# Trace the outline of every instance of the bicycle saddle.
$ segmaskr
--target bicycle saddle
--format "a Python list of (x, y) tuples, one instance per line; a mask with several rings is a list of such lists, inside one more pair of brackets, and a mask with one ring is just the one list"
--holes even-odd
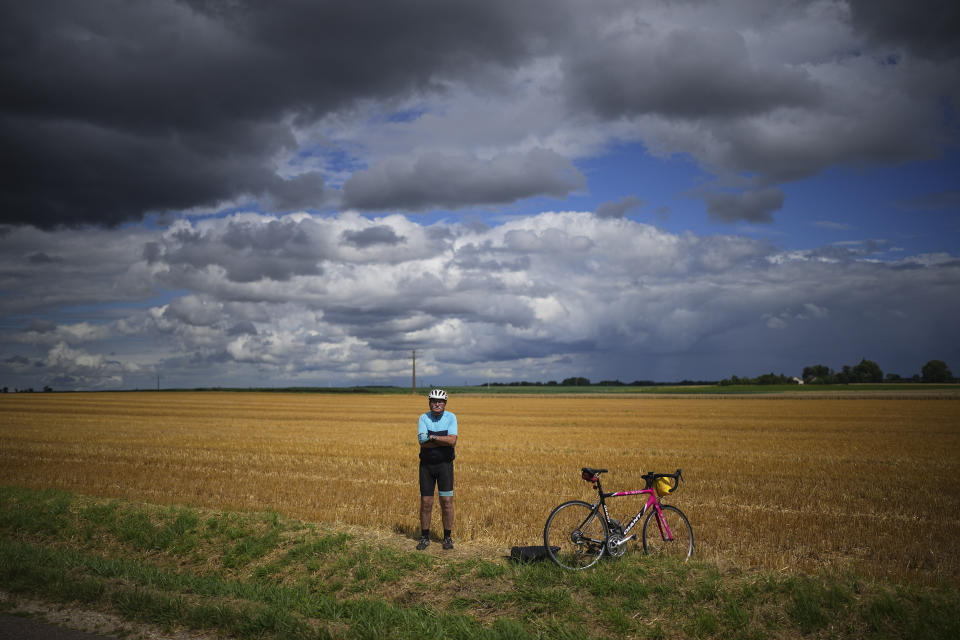
[(606, 469), (602, 469), (583, 467), (582, 471), (591, 475), (596, 475), (605, 473), (609, 470)]

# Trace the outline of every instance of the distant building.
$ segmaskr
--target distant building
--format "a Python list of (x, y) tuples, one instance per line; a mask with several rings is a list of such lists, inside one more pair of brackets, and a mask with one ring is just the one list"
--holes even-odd
[(794, 377), (791, 379), (793, 383), (800, 385), (804, 385), (804, 380), (798, 377)]

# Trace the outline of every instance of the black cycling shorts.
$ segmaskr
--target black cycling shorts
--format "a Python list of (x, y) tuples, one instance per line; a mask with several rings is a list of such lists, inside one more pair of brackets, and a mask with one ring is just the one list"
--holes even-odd
[(419, 475), (421, 496), (433, 496), (435, 484), (441, 497), (453, 496), (454, 475), (453, 472), (453, 461), (430, 464), (421, 463), (419, 466)]

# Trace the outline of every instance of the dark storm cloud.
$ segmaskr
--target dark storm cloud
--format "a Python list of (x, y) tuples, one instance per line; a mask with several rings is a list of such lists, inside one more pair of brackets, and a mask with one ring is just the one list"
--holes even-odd
[(28, 330), (32, 332), (41, 333), (49, 333), (55, 331), (57, 326), (54, 322), (48, 320), (32, 319)]
[[(759, 188), (806, 178), (834, 165), (873, 166), (936, 157), (955, 133), (948, 120), (956, 103), (956, 70), (960, 45), (957, 4), (931, 0), (910, 4), (888, 0), (843, 2), (635, 2), (398, 0), (374, 5), (330, 0), (183, 0), (101, 1), (41, 0), (0, 5), (0, 173), (0, 222), (43, 227), (121, 224), (145, 214), (220, 207), (256, 198), (258, 211), (323, 210), (342, 205), (365, 211), (421, 211), (503, 204), (535, 196), (561, 197), (586, 190), (587, 180), (573, 162), (618, 139), (640, 140), (657, 155), (688, 154), (707, 172), (722, 179), (753, 175)], [(721, 218), (738, 207), (752, 220), (770, 221), (756, 195), (743, 195), (739, 205), (719, 196), (712, 207)], [(596, 213), (618, 217), (621, 205), (606, 203)], [(254, 278), (237, 265), (230, 270), (239, 281)], [(280, 266), (272, 274), (294, 274)]]
[[(571, 104), (609, 121), (628, 120), (642, 130), (648, 145), (662, 153), (690, 153), (705, 170), (722, 178), (752, 176), (761, 188), (811, 177), (830, 167), (891, 165), (936, 157), (957, 135), (951, 121), (957, 98), (958, 10), (955, 3), (925, 2), (918, 4), (857, 2), (848, 16), (846, 3), (729, 2), (720, 9), (713, 3), (649, 3), (615, 26), (592, 46), (567, 49), (561, 61), (563, 93)], [(708, 204), (714, 218), (770, 222), (778, 204), (770, 191), (737, 195), (715, 195)]]
[(202, 270), (209, 267), (222, 268), (230, 281), (245, 283), (268, 279), (284, 282), (297, 275), (318, 275), (323, 272), (319, 264), (323, 257), (322, 249), (304, 228), (305, 224), (287, 220), (272, 220), (263, 222), (234, 221), (202, 231), (182, 229), (171, 234), (161, 242), (146, 243), (143, 253), (145, 259), (152, 263), (162, 261), (178, 271)]
[(294, 222), (274, 220), (265, 223), (233, 222), (227, 225), (220, 238), (223, 243), (232, 249), (240, 250), (249, 249), (271, 252), (281, 250), (285, 253), (291, 252), (297, 255), (310, 256), (313, 251), (310, 239), (300, 225)]
[(137, 218), (147, 211), (188, 208), (244, 195), (261, 196), (276, 193), (278, 198), (288, 198), (293, 186), (275, 175), (264, 161), (272, 154), (293, 144), (292, 134), (284, 127), (263, 123), (224, 122), (201, 131), (183, 129), (172, 123), (168, 130), (132, 127), (122, 123), (108, 122), (108, 113), (98, 122), (75, 119), (65, 115), (46, 117), (5, 114), (0, 117), (0, 139), (3, 143), (0, 161), (7, 185), (0, 196), (2, 221), (46, 227), (92, 223), (111, 225)]
[(812, 105), (819, 99), (819, 88), (801, 71), (771, 65), (766, 66), (751, 59), (742, 36), (732, 31), (713, 31), (706, 29), (676, 29), (661, 37), (651, 26), (606, 39), (574, 52), (567, 60), (568, 89), (574, 102), (588, 107), (605, 117), (633, 116), (652, 113), (674, 118), (696, 118), (706, 116), (728, 117), (755, 114), (783, 106)]
[(784, 193), (778, 188), (767, 189), (737, 193), (716, 193), (708, 194), (705, 199), (710, 217), (723, 222), (733, 222), (741, 220), (751, 222), (770, 222), (772, 218), (772, 213), (780, 209), (784, 202)]
[(402, 243), (405, 238), (397, 234), (391, 227), (384, 225), (378, 225), (358, 231), (347, 230), (341, 235), (346, 243), (359, 248), (364, 248), (376, 245), (394, 245)]
[(270, 161), (295, 144), (287, 121), (291, 115), (305, 122), (360, 100), (403, 96), (414, 90), (435, 89), (446, 74), (459, 75), (485, 65), (510, 65), (528, 55), (532, 46), (564, 12), (550, 2), (516, 4), (505, 0), (469, 4), (414, 0), (368, 6), (341, 2), (181, 2), (167, 1), (78, 3), (70, 0), (3, 4), (0, 15), (0, 78), (5, 94), (0, 119), (0, 166), (6, 183), (0, 199), (0, 221), (46, 227), (92, 223), (116, 224), (147, 212), (207, 205), (244, 196), (262, 197), (282, 208), (323, 202), (323, 183), (316, 175), (285, 182), (276, 176)]
[(432, 152), (415, 159), (394, 158), (352, 175), (344, 187), (346, 206), (363, 210), (391, 208), (416, 211), (437, 207), (456, 209), (481, 203), (507, 203), (536, 195), (565, 196), (571, 192), (585, 187), (586, 181), (583, 175), (569, 160), (552, 151), (537, 148), (527, 153), (505, 154), (488, 161), (469, 156)]
[[(507, 256), (502, 259), (490, 257), (496, 252), (488, 242), (481, 246), (470, 243), (456, 249), (451, 263), (462, 269), (470, 271), (480, 271), (487, 274), (505, 271), (522, 271), (530, 268), (530, 259), (529, 255), (513, 256)], [(490, 278), (485, 281), (483, 285), (487, 290), (495, 290), (501, 285), (494, 279)]]
[(263, 203), (272, 210), (282, 212), (303, 209), (320, 209), (327, 200), (324, 190), (324, 179), (318, 172), (308, 172), (289, 179), (273, 179), (261, 193), (263, 197)]
[(31, 264), (39, 265), (44, 264), (50, 264), (58, 261), (57, 259), (52, 257), (47, 254), (43, 252), (38, 252), (30, 254), (27, 258)]
[(257, 329), (253, 323), (248, 321), (244, 321), (236, 324), (227, 330), (227, 335), (232, 337), (242, 335), (251, 335), (255, 336), (258, 335)]
[(960, 4), (947, 0), (923, 0), (907, 3), (897, 0), (849, 0), (853, 24), (873, 38), (883, 43), (902, 46), (920, 55), (935, 58), (948, 58), (960, 55)]

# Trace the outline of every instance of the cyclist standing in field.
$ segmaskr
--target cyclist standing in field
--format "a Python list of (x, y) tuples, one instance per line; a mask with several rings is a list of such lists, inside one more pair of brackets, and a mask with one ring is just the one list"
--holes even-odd
[(444, 549), (453, 549), (453, 544), (451, 536), (454, 519), (453, 486), (453, 463), (457, 438), (457, 418), (452, 412), (446, 411), (447, 393), (441, 389), (432, 389), (428, 397), (429, 411), (420, 416), (418, 426), (418, 438), (420, 445), (420, 454), (419, 477), (421, 498), (420, 507), (421, 536), (416, 548), (423, 551), (430, 543), (429, 534), (434, 498), (434, 485), (438, 489), (444, 533), (442, 545)]

